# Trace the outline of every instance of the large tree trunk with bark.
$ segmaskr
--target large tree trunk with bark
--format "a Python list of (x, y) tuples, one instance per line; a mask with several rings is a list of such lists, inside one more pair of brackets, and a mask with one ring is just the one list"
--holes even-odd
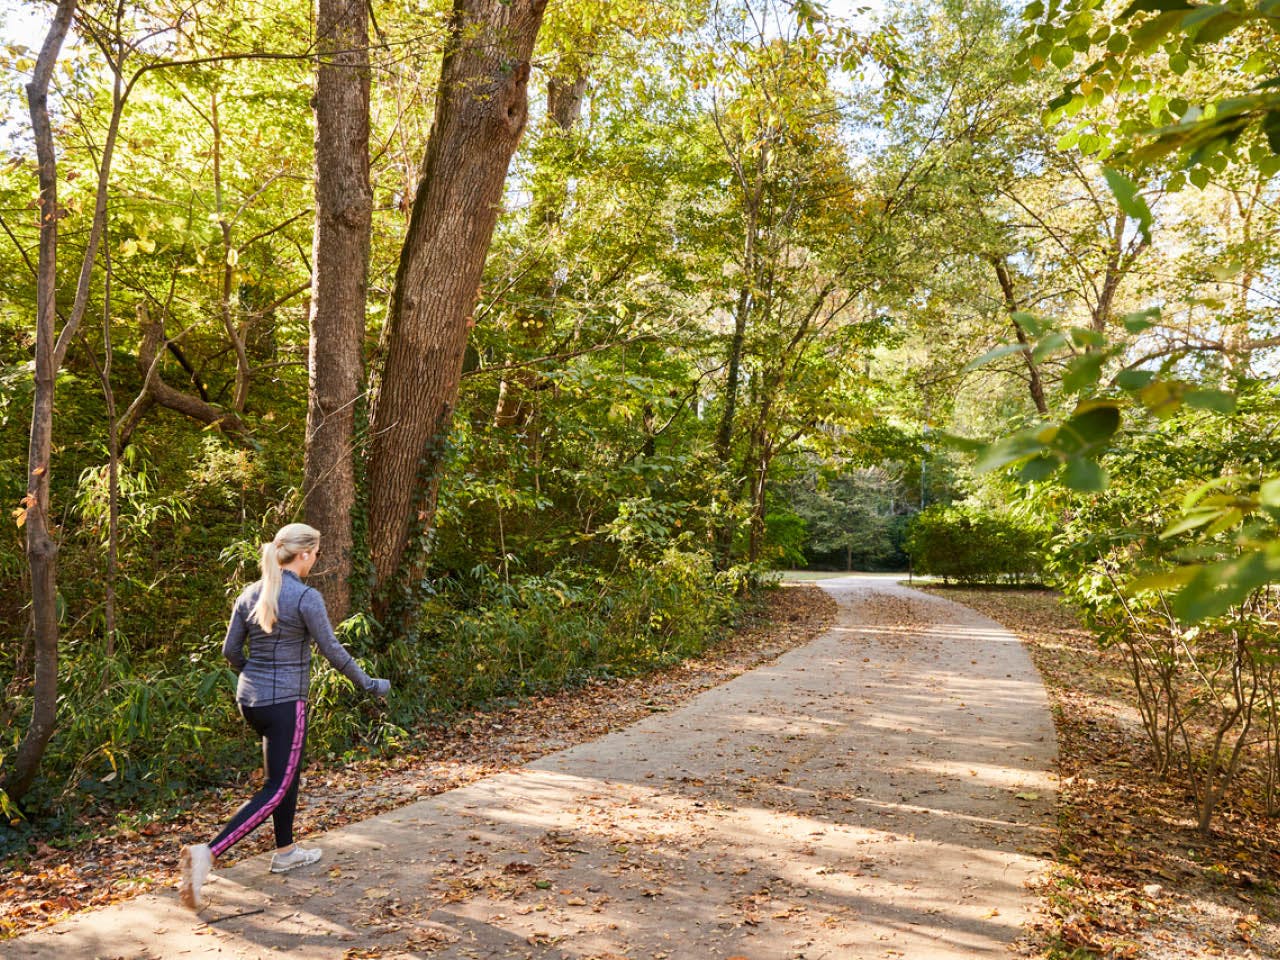
[(60, 214), (57, 201), (56, 158), (48, 107), (48, 90), (52, 72), (76, 8), (75, 0), (61, 0), (43, 45), (27, 93), (36, 148), (40, 194), (37, 206), (39, 233), (37, 276), (37, 311), (33, 411), (29, 442), (28, 487), (24, 500), (27, 554), (31, 578), (34, 649), (33, 711), (31, 721), (6, 773), (2, 789), (15, 801), (29, 791), (56, 723), (58, 652), (58, 627), (56, 611), (56, 560), (58, 547), (50, 526), (50, 477), (55, 380), (60, 358), (55, 338), (57, 225)]
[(353, 541), (355, 415), (364, 381), (362, 353), (372, 210), (369, 164), (370, 78), (368, 48), (368, 5), (361, 0), (319, 0), (318, 17), (319, 62), (315, 103), (316, 135), (316, 220), (310, 324), (308, 409), (304, 474), (304, 509), (307, 522), (322, 532), (324, 544), (313, 575), (336, 622), (350, 614)]
[[(455, 0), (449, 40), (444, 55), (435, 113), (382, 343), (383, 367), (373, 406), (369, 471), (370, 502), (369, 537), (377, 588), (385, 603), (392, 580), (417, 581), (425, 532), (433, 521), (440, 464), (458, 390), (465, 347), (509, 162), (525, 125), (531, 54), (547, 0)], [(414, 542), (407, 569), (401, 569), (411, 538)]]

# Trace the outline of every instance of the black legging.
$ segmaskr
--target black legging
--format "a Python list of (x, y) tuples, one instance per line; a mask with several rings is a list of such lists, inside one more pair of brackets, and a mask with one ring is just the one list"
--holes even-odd
[(306, 702), (300, 700), (258, 707), (239, 705), (242, 716), (263, 739), (264, 766), (266, 777), (264, 785), (233, 817), (226, 827), (210, 844), (211, 853), (217, 858), (264, 822), (268, 814), (272, 816), (277, 847), (285, 847), (293, 843), (293, 826), (306, 732)]

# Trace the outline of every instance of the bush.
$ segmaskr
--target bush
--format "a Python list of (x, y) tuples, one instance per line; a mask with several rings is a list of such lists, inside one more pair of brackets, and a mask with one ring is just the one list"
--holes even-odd
[(1042, 570), (1042, 547), (1046, 532), (1033, 525), (1007, 517), (997, 516), (971, 506), (938, 504), (916, 514), (909, 523), (906, 546), (916, 573), (933, 575), (965, 584), (1039, 582)]
[[(665, 666), (701, 651), (724, 632), (738, 609), (740, 591), (733, 572), (716, 572), (708, 554), (671, 546), (655, 560), (635, 564), (612, 575), (583, 576), (581, 568), (504, 579), (486, 566), (472, 570), (468, 582), (443, 583), (441, 593), (427, 604), (421, 635), (397, 640), (374, 657), (375, 667), (391, 678), (406, 711), (449, 711), (556, 689), (595, 677), (630, 675)], [(397, 721), (408, 723), (411, 715), (394, 710)]]
[[(1207, 831), (1220, 804), (1232, 797), (1260, 798), (1266, 814), (1280, 814), (1280, 660), (1276, 640), (1280, 630), (1280, 603), (1274, 588), (1262, 583), (1243, 603), (1191, 625), (1178, 621), (1168, 592), (1179, 585), (1177, 566), (1188, 558), (1232, 557), (1237, 545), (1231, 528), (1198, 541), (1197, 530), (1167, 531), (1189, 501), (1196, 502), (1207, 491), (1230, 495), (1229, 481), (1269, 476), (1279, 467), (1273, 439), (1280, 398), (1271, 387), (1241, 392), (1237, 411), (1230, 419), (1188, 409), (1130, 437), (1106, 458), (1111, 483), (1098, 495), (1056, 493), (1044, 506), (1063, 518), (1046, 551), (1046, 574), (1078, 610), (1103, 647), (1115, 649), (1123, 656), (1134, 687), (1135, 702), (1150, 746), (1153, 773), (1184, 779), (1194, 796), (1199, 827)], [(1235, 782), (1242, 772), (1251, 779), (1246, 787)]]

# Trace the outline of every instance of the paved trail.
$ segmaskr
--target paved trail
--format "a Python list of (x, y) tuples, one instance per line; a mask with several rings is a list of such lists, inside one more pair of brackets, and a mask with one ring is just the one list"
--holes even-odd
[(249, 958), (288, 954), (322, 960), (362, 957), (533, 960), (798, 960), (1002, 958), (1034, 903), (1023, 882), (1041, 870), (1052, 842), (1054, 734), (1043, 687), (1019, 641), (997, 624), (957, 604), (899, 586), (890, 579), (854, 576), (821, 582), (840, 604), (835, 626), (824, 636), (675, 709), (527, 766), (315, 838), (326, 854), (321, 864), (279, 878), (259, 856), (221, 872), (207, 888), (206, 925), (183, 911), (170, 891), (98, 911), (0, 946), (5, 958)]

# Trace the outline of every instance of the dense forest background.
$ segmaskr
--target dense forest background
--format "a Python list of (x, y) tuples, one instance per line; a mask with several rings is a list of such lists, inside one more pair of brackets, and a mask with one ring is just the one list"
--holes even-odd
[[(12, 39), (2, 49), (0, 208), (0, 480), (12, 518), (0, 542), (0, 754), (13, 829), (70, 818), (86, 799), (143, 802), (206, 784), (240, 743), (220, 641), (230, 598), (255, 576), (259, 545), (285, 522), (305, 518), (326, 532), (323, 586), (349, 645), (396, 690), (385, 713), (365, 706), (330, 672), (316, 678), (317, 753), (392, 746), (428, 714), (669, 663), (714, 640), (778, 567), (922, 571), (966, 581), (1049, 580), (1082, 606), (1103, 643), (1129, 645), (1157, 762), (1180, 763), (1178, 726), (1191, 714), (1219, 733), (1209, 762), (1191, 737), (1186, 762), (1202, 772), (1207, 811), (1246, 742), (1280, 743), (1274, 610), (1276, 474), (1280, 126), (1278, 4), (910, 2), (872, 11), (799, 0), (360, 2), (31, 3), (67, 39), (54, 49)], [(40, 80), (47, 84), (47, 131), (36, 121)], [(1212, 697), (1179, 688), (1183, 677), (1204, 677)]]

